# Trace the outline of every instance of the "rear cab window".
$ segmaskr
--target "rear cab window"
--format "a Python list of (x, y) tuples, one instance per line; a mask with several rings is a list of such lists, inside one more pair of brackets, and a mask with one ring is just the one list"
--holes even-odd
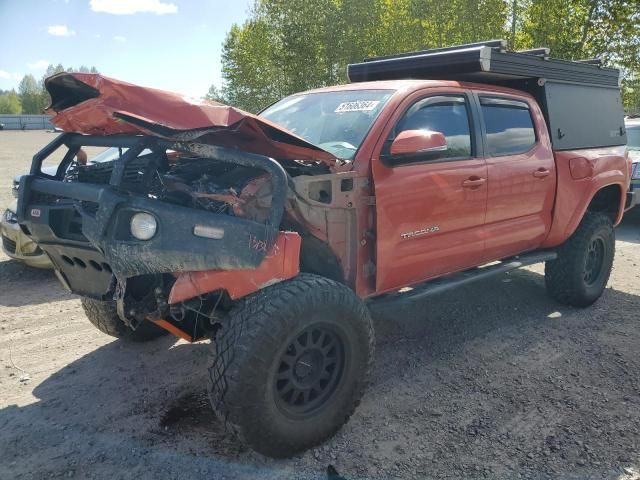
[(480, 96), (479, 99), (486, 132), (486, 154), (490, 156), (502, 156), (513, 155), (527, 152), (537, 143), (537, 137), (530, 109), (527, 102), (500, 97), (486, 96)]

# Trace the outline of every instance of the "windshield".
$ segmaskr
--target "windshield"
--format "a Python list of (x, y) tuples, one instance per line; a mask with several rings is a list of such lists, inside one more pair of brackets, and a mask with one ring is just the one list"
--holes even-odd
[[(110, 147), (94, 157), (88, 163), (103, 163), (113, 161), (119, 158), (121, 154), (123, 155), (129, 148), (122, 148)], [(141, 156), (146, 155), (153, 152), (149, 149), (145, 149), (138, 155)]]
[(263, 111), (260, 116), (283, 127), (341, 159), (349, 160), (353, 158), (372, 124), (394, 91), (388, 90), (349, 90), (295, 95), (285, 98)]
[(627, 127), (626, 132), (627, 130), (627, 144), (629, 150), (640, 151), (640, 125), (631, 127)]

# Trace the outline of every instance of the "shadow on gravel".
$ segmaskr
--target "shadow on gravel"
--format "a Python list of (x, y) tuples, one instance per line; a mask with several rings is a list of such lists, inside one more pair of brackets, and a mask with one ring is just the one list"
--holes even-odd
[[(193, 478), (206, 474), (230, 472), (228, 477), (215, 475), (209, 478), (236, 478), (239, 471), (252, 469), (243, 464), (252, 462), (245, 459), (235, 466), (234, 461), (245, 449), (234, 439), (228, 436), (213, 414), (205, 390), (210, 345), (206, 343), (188, 345), (167, 336), (146, 344), (128, 344), (118, 340), (97, 349), (50, 376), (34, 389), (35, 403), (21, 407), (13, 405), (0, 410), (0, 478), (18, 478), (18, 473), (27, 474), (25, 478), (45, 478), (61, 476), (72, 478)], [(19, 383), (16, 376), (16, 389), (29, 387)]]
[[(423, 435), (429, 434), (428, 458), (439, 459), (433, 463), (452, 466), (460, 478), (541, 478), (631, 480), (637, 478), (640, 461), (640, 385), (637, 374), (640, 368), (637, 352), (640, 297), (608, 288), (595, 305), (585, 309), (576, 309), (558, 304), (546, 296), (543, 275), (527, 270), (517, 270), (482, 283), (457, 289), (403, 308), (373, 308), (379, 347), (373, 381), (377, 397), (393, 401), (385, 406), (387, 415), (410, 418), (410, 430), (417, 424), (407, 443), (424, 444)], [(434, 477), (446, 476), (448, 470), (427, 464)], [(391, 455), (380, 462), (392, 462), (395, 458)]]
[[(64, 476), (71, 478), (109, 478), (326, 479), (326, 464), (335, 462), (334, 452), (338, 452), (338, 470), (348, 478), (544, 478), (625, 480), (624, 469), (638, 464), (639, 432), (634, 423), (640, 415), (636, 369), (626, 348), (638, 340), (633, 335), (638, 319), (620, 316), (621, 312), (640, 312), (640, 297), (608, 289), (600, 303), (584, 311), (559, 306), (545, 297), (543, 276), (529, 271), (517, 271), (477, 285), (458, 289), (404, 309), (373, 309), (379, 343), (371, 387), (349, 425), (323, 447), (290, 460), (274, 461), (253, 453), (231, 438), (212, 414), (205, 393), (209, 343), (189, 345), (166, 338), (146, 344), (131, 345), (117, 340), (88, 354), (47, 378), (34, 389), (35, 404), (0, 409), (0, 478)], [(593, 342), (593, 335), (612, 336), (612, 341)]]
[(10, 288), (0, 288), (0, 306), (15, 307), (41, 304), (63, 299), (74, 297), (63, 289), (52, 270), (33, 268), (14, 260), (0, 261), (0, 284), (10, 286)]

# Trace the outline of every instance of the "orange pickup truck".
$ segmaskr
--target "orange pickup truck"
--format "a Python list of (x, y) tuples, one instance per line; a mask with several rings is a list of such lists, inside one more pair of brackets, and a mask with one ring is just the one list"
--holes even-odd
[[(545, 261), (545, 280), (551, 298), (581, 308), (596, 302), (606, 286), (614, 259), (615, 229), (634, 194), (628, 192), (630, 171), (617, 71), (589, 62), (553, 60), (546, 49), (510, 53), (502, 40), (372, 59), (348, 67), (351, 83), (292, 95), (253, 115), (225, 105), (185, 99), (176, 94), (136, 86), (94, 74), (63, 73), (47, 79), (54, 125), (66, 131), (33, 157), (31, 172), (20, 180), (17, 219), (21, 227), (51, 259), (62, 285), (81, 296), (88, 319), (106, 334), (133, 340), (149, 340), (169, 332), (188, 341), (211, 339), (213, 360), (209, 372), (211, 405), (227, 426), (257, 451), (276, 457), (291, 455), (328, 439), (348, 420), (364, 393), (372, 362), (374, 335), (368, 308), (371, 302), (407, 302), (522, 266)], [(112, 161), (92, 162), (81, 149), (87, 145), (115, 148)], [(58, 148), (67, 149), (54, 174), (41, 171), (43, 162)]]

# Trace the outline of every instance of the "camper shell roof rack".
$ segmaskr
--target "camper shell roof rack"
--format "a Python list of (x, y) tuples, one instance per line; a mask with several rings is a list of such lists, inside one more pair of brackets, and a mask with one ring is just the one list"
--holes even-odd
[(361, 63), (348, 65), (348, 74), (350, 81), (355, 82), (409, 78), (458, 80), (494, 84), (503, 84), (504, 82), (543, 78), (547, 80), (564, 81), (571, 83), (618, 87), (619, 70), (592, 64), (595, 60), (581, 61), (569, 61), (550, 58), (549, 48), (538, 48), (515, 52), (506, 50), (506, 40), (492, 40), (487, 42), (482, 42), (394, 55), (368, 58)]
[(571, 61), (551, 58), (549, 48), (540, 48), (518, 51), (508, 51), (505, 39), (481, 42), (364, 59), (363, 63), (349, 64), (347, 72), (351, 82), (406, 79), (422, 79), (464, 81), (509, 87), (527, 92), (535, 97), (543, 111), (555, 150), (566, 150), (626, 145), (626, 137), (619, 83), (619, 71), (614, 68), (604, 67), (598, 59)]

